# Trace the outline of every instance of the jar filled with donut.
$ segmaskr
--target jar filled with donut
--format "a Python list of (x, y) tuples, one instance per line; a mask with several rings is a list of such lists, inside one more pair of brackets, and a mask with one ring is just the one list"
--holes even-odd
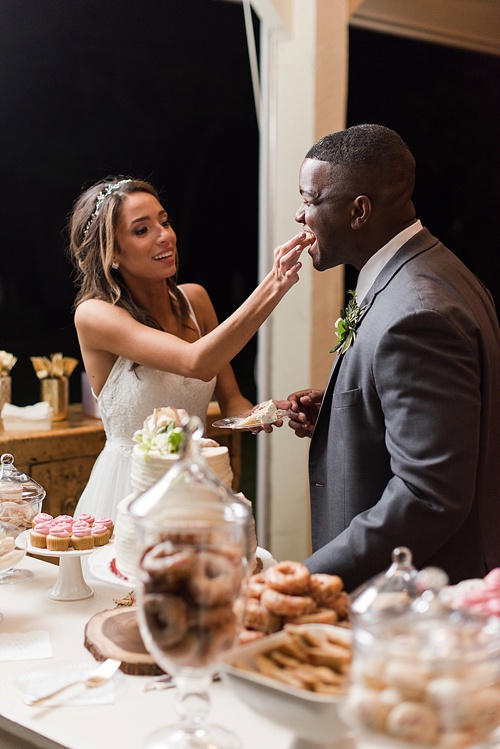
[(183, 423), (185, 436), (182, 457), (158, 482), (132, 502), (130, 509), (136, 525), (137, 591), (139, 619), (146, 646), (160, 666), (169, 671), (186, 668), (204, 669), (214, 663), (219, 653), (235, 644), (241, 622), (241, 608), (237, 604), (244, 594), (250, 563), (250, 526), (251, 510), (209, 470), (199, 453), (197, 442), (203, 431), (200, 419), (188, 416)]
[(414, 747), (435, 747), (439, 749), (459, 749), (497, 746), (500, 728), (500, 629), (498, 621), (459, 612), (451, 612), (440, 601), (439, 592), (448, 582), (446, 574), (438, 568), (426, 568), (415, 575), (414, 583), (419, 595), (407, 606), (398, 610), (388, 608), (377, 616), (358, 614), (353, 621), (353, 657), (345, 706), (345, 719), (372, 743), (385, 749)]

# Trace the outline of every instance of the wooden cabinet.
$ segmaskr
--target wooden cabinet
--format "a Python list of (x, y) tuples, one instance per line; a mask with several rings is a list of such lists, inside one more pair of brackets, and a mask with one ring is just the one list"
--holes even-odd
[[(5, 431), (0, 428), (0, 453), (12, 453), (17, 469), (26, 473), (44, 487), (46, 494), (43, 504), (43, 511), (53, 515), (66, 514), (73, 515), (77, 502), (86, 484), (95, 461), (104, 446), (105, 436), (101, 420), (84, 416), (81, 404), (70, 405), (67, 421), (53, 422), (50, 431)], [(234, 491), (239, 491), (241, 475), (241, 434), (231, 430), (215, 429), (210, 425), (221, 416), (217, 403), (211, 403), (207, 415), (207, 436), (228, 447), (232, 468), (235, 476), (233, 485)]]

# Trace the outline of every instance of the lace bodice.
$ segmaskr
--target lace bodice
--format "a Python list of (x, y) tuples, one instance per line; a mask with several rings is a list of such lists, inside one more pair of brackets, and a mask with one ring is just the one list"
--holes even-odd
[[(117, 503), (130, 492), (130, 471), (134, 432), (142, 427), (144, 421), (156, 407), (169, 406), (185, 409), (189, 414), (198, 416), (205, 425), (207, 410), (214, 391), (216, 378), (208, 382), (139, 366), (132, 370), (132, 361), (118, 357), (97, 399), (106, 435), (106, 444), (96, 462), (86, 487), (77, 505), (75, 515), (85, 512), (94, 515), (105, 515), (115, 519)], [(199, 331), (194, 314), (191, 309), (192, 317)]]

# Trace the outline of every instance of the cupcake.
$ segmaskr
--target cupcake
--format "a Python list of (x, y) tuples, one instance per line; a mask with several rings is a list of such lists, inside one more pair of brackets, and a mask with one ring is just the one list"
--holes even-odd
[(63, 515), (59, 515), (54, 517), (54, 522), (59, 523), (68, 523), (72, 525), (74, 521), (74, 518), (69, 515), (65, 514)]
[(94, 539), (94, 544), (96, 547), (105, 545), (109, 542), (110, 534), (109, 529), (103, 524), (99, 524), (95, 523), (91, 529), (91, 533)]
[(112, 520), (110, 518), (101, 516), (95, 519), (95, 524), (101, 524), (105, 525), (108, 529), (110, 534), (110, 539), (113, 534), (114, 528), (114, 524)]
[(71, 546), (76, 550), (83, 550), (92, 549), (94, 546), (94, 538), (91, 533), (91, 526), (87, 523), (74, 522), (71, 534)]
[(75, 523), (76, 521), (80, 521), (87, 522), (91, 527), (94, 523), (94, 518), (91, 514), (85, 513), (81, 513), (76, 519), (75, 517)]
[(71, 537), (71, 532), (64, 527), (56, 525), (52, 525), (46, 539), (47, 549), (54, 551), (65, 551), (69, 548)]
[(49, 521), (44, 522), (40, 522), (36, 524), (30, 533), (30, 542), (31, 546), (38, 548), (47, 548), (47, 537), (50, 532), (51, 526)]
[(40, 523), (49, 522), (53, 521), (53, 516), (47, 513), (42, 512), (35, 515), (32, 520), (32, 527), (34, 528), (36, 524)]

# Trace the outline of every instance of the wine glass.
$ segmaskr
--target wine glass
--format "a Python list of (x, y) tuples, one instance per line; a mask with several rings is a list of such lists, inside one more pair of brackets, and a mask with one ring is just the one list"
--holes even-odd
[(0, 522), (0, 585), (20, 583), (33, 579), (34, 575), (30, 570), (17, 568), (16, 565), (20, 563), (25, 556), (28, 544), (28, 540), (25, 534), (20, 534), (18, 527), (9, 523)]
[(216, 671), (219, 654), (233, 646), (239, 631), (242, 607), (238, 605), (248, 576), (247, 539), (245, 526), (228, 518), (216, 521), (155, 520), (145, 517), (136, 519), (139, 558), (136, 590), (140, 630), (146, 647), (160, 666), (174, 677), (177, 689), (175, 706), (180, 722), (160, 730), (148, 737), (146, 749), (238, 749), (243, 745), (236, 735), (222, 727), (204, 722), (210, 708), (209, 686)]

